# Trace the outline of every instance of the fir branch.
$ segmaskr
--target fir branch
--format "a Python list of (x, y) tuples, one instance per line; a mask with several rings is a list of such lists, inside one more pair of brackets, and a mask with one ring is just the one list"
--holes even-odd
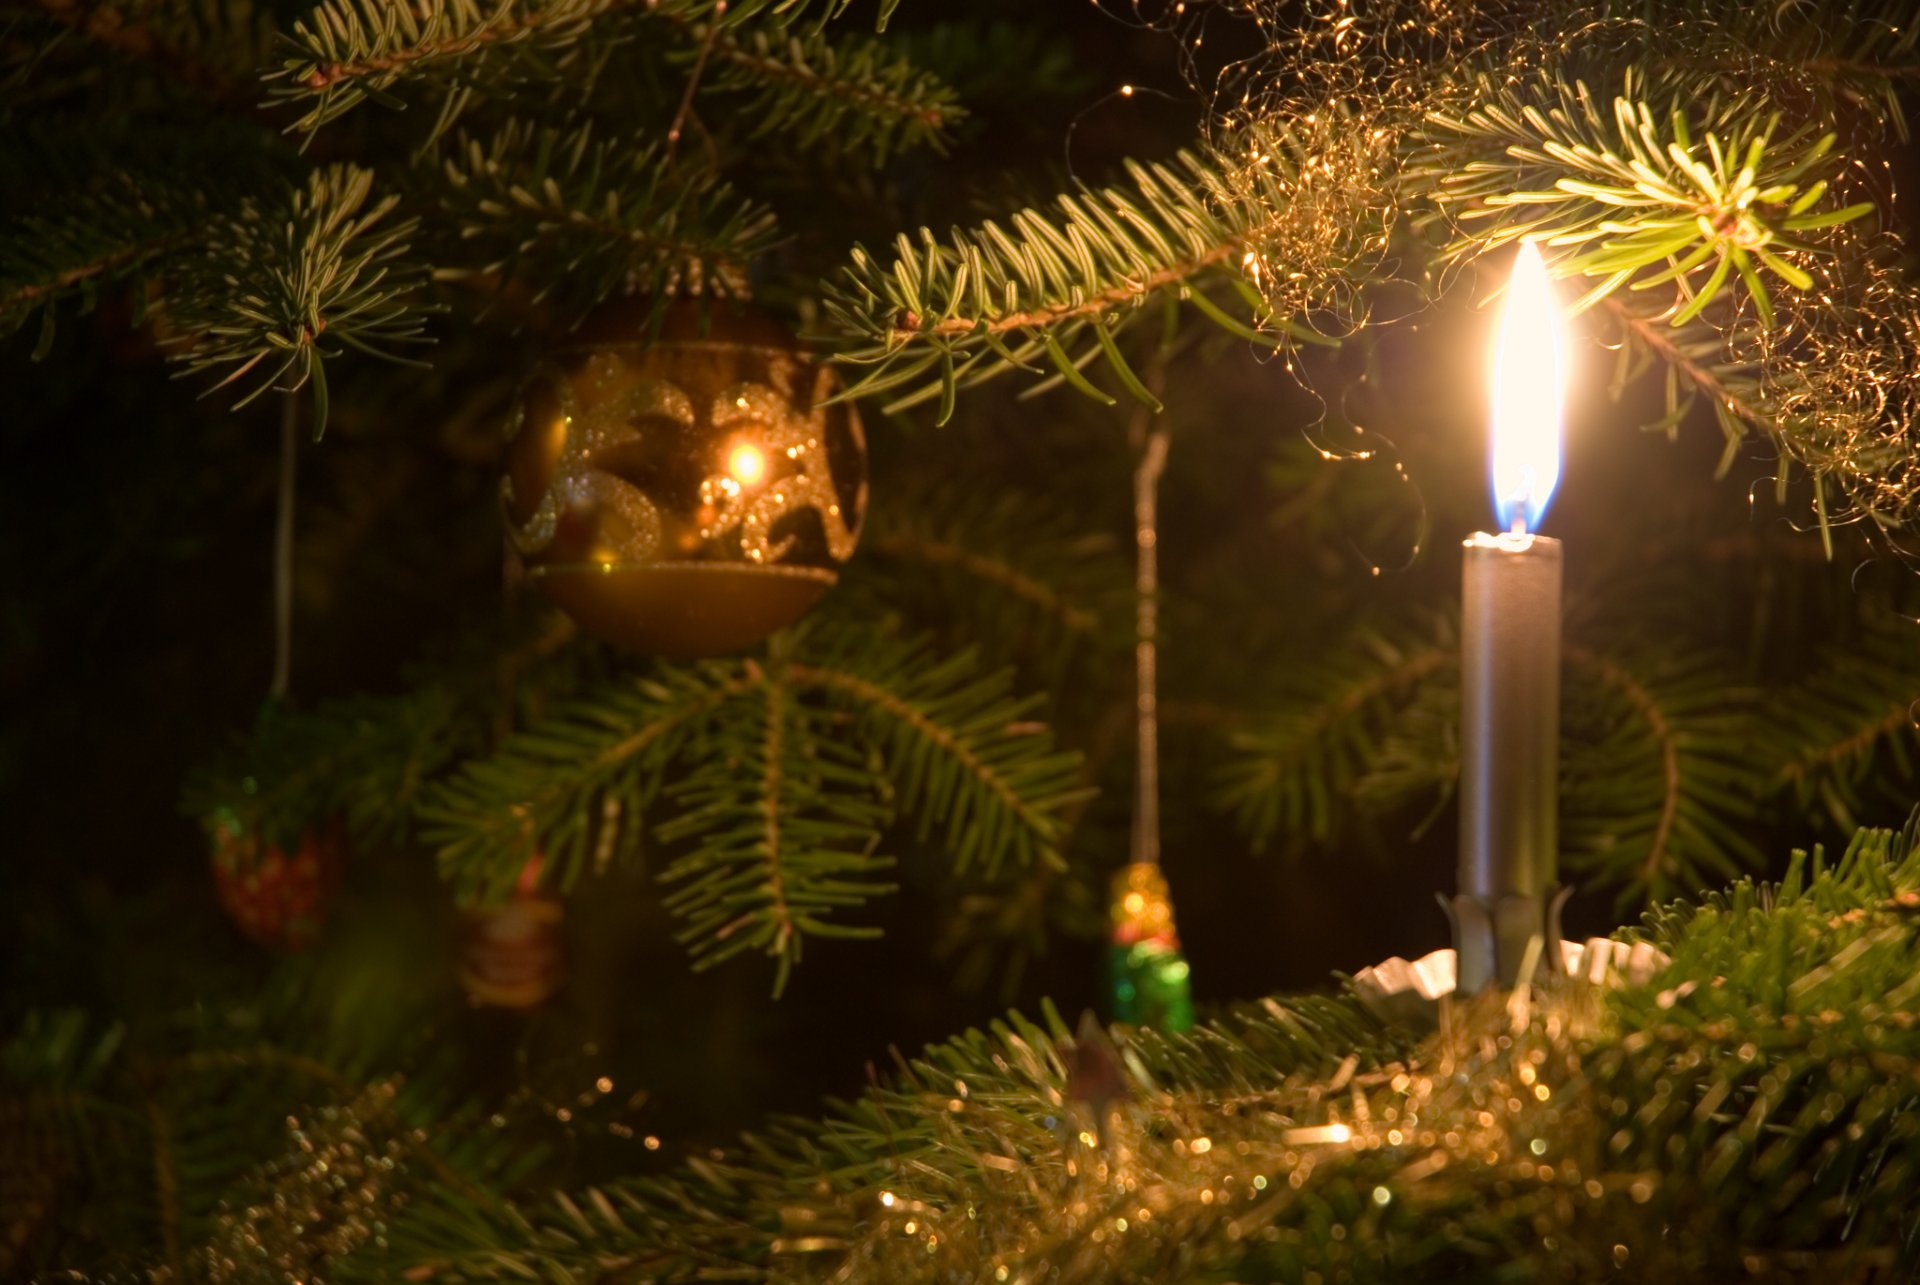
[[(279, 68), (269, 74), (274, 101), (313, 104), (292, 128), (311, 133), (370, 99), (394, 103), (393, 89), (404, 83), (440, 76), (470, 76), (474, 57), (522, 44), (553, 50), (574, 43), (598, 20), (625, 10), (673, 20), (682, 25), (718, 22), (728, 31), (759, 21), (783, 30), (797, 27), (813, 9), (812, 32), (845, 11), (850, 0), (828, 0), (820, 6), (793, 0), (512, 0), (323, 0), (286, 38), (287, 51)], [(882, 27), (899, 0), (883, 0), (879, 22)]]
[(1914, 706), (1920, 694), (1913, 657), (1916, 640), (1912, 620), (1875, 605), (1854, 638), (1826, 649), (1815, 672), (1770, 709), (1771, 730), (1780, 751), (1772, 788), (1790, 793), (1802, 808), (1822, 807), (1838, 826), (1854, 825), (1875, 791), (1894, 799), (1913, 777), (1916, 759)]
[(33, 1274), (33, 1232), (42, 1226), (62, 1227), (58, 1209), (78, 1191), (87, 1191), (89, 1225), (150, 1238), (154, 1227), (152, 1194), (144, 1180), (154, 1171), (140, 1161), (153, 1155), (144, 1134), (149, 1120), (137, 1095), (121, 1092), (127, 1029), (123, 1024), (104, 1022), (78, 1009), (24, 1012), (0, 1044), (0, 1145), (11, 1159), (0, 1181), (0, 1270), (13, 1277)]
[[(945, 1207), (946, 1198), (1009, 1173), (1030, 1194), (1071, 1187), (1071, 1129), (1090, 1108), (1068, 1100), (1072, 1037), (1050, 1007), (1039, 1023), (1016, 1014), (900, 1061), (893, 1078), (822, 1120), (784, 1122), (668, 1176), (631, 1178), (521, 1206), (510, 1217), (430, 1220), (400, 1230), (411, 1258), (436, 1279), (457, 1282), (523, 1279), (549, 1263), (581, 1274), (610, 1270), (650, 1279), (818, 1277), (845, 1265), (875, 1209), (908, 1216)], [(1235, 1111), (1255, 1111), (1289, 1086), (1333, 1073), (1351, 1053), (1351, 1064), (1368, 1069), (1388, 1063), (1402, 1045), (1349, 1000), (1312, 996), (1238, 1007), (1188, 1038), (1117, 1030), (1127, 1080), (1165, 1110), (1198, 1101)], [(915, 1272), (879, 1269), (874, 1279), (906, 1279), (939, 1266), (928, 1260)], [(1028, 1208), (1027, 1198), (1017, 1197), (1000, 1212)]]
[(562, 289), (580, 297), (568, 301), (581, 309), (619, 291), (665, 299), (687, 292), (728, 294), (743, 291), (751, 263), (771, 247), (775, 228), (772, 213), (735, 195), (730, 186), (710, 173), (670, 168), (657, 147), (632, 147), (628, 141), (595, 139), (589, 126), (566, 132), (511, 120), (484, 142), (462, 138), (442, 166), (448, 184), (443, 203), (466, 253), (479, 255), (474, 272), (493, 280), (505, 274), (530, 283), (537, 299)]
[[(86, 1218), (67, 1223), (68, 1242), (57, 1246), (58, 1258), (32, 1273), (33, 1246), (11, 1246), (28, 1256), (9, 1265), (33, 1275), (78, 1264), (89, 1249), (109, 1251), (95, 1263), (191, 1262), (210, 1215), (229, 1183), (255, 1159), (262, 1135), (282, 1137), (285, 1113), (313, 1101), (306, 1089), (257, 1065), (224, 1074), (181, 1074), (186, 1062), (212, 1062), (216, 1048), (241, 1027), (260, 1033), (250, 1022), (208, 1022), (204, 1002), (192, 1013), (147, 1015), (143, 1038), (79, 1012), (29, 1014), (0, 1047), (0, 1134), (10, 1159), (26, 1163), (45, 1178), (44, 1195), (85, 1205)], [(381, 1052), (372, 1028), (357, 1026), (357, 1057)], [(0, 1202), (19, 1189), (14, 1183), (1, 1183)]]
[(36, 360), (48, 353), (61, 304), (75, 303), (84, 312), (119, 288), (132, 285), (131, 323), (138, 327), (166, 308), (167, 285), (203, 265), (224, 223), (214, 196), (235, 205), (247, 196), (284, 190), (284, 156), (249, 123), (218, 119), (202, 122), (185, 138), (167, 120), (134, 114), (65, 116), (44, 114), (23, 118), (6, 132), (0, 151), (0, 189), (17, 199), (0, 226), (0, 337), (39, 317)]
[(1324, 841), (1333, 835), (1342, 797), (1362, 780), (1405, 696), (1457, 661), (1458, 651), (1447, 637), (1396, 640), (1367, 636), (1337, 650), (1326, 661), (1296, 675), (1288, 690), (1298, 698), (1265, 715), (1254, 729), (1233, 732), (1229, 740), (1236, 754), (1223, 772), (1216, 796), (1259, 847), (1278, 834), (1289, 846), (1302, 840)]
[(918, 817), (923, 838), (937, 821), (945, 821), (944, 844), (959, 870), (978, 862), (990, 876), (1002, 862), (1059, 864), (1056, 845), (1063, 831), (1059, 815), (1086, 794), (1078, 781), (1079, 755), (1054, 751), (1049, 731), (1027, 720), (1039, 701), (1009, 699), (1007, 674), (978, 677), (970, 654), (935, 663), (919, 648), (844, 650), (824, 665), (795, 664), (790, 672), (796, 681), (816, 685), (842, 698), (869, 720), (878, 742), (886, 746), (886, 771), (899, 792), (901, 809)]
[[(1663, 362), (1697, 393), (1706, 395), (1728, 433), (1729, 445), (1745, 437), (1740, 424), (1756, 430), (1778, 442), (1787, 430), (1761, 405), (1761, 393), (1748, 368), (1727, 358), (1725, 336), (1711, 330), (1675, 329), (1636, 310), (1617, 295), (1609, 295), (1600, 303), (1626, 334), (1629, 346), (1637, 345)], [(1667, 422), (1677, 425), (1688, 409), (1677, 396), (1670, 396)]]
[(1097, 615), (1067, 599), (1058, 589), (1032, 576), (1003, 557), (977, 552), (954, 542), (933, 536), (903, 531), (878, 535), (868, 540), (869, 546), (881, 554), (931, 566), (955, 568), (978, 580), (995, 587), (1058, 620), (1062, 627), (1074, 633), (1091, 634), (1098, 624)]
[(347, 698), (306, 710), (269, 706), (248, 741), (191, 773), (182, 789), (181, 812), (208, 826), (233, 825), (238, 833), (291, 849), (304, 831), (338, 818), (357, 841), (392, 841), (405, 833), (417, 803), (433, 778), (457, 757), (478, 747), (482, 724), (465, 693), (449, 684), (429, 683), (399, 696)]
[(78, 250), (79, 246), (49, 244), (48, 233), (60, 238), (85, 226), (78, 221), (45, 221), (24, 230), (27, 236), (7, 239), (17, 248), (31, 236), (38, 264), (0, 263), (0, 333), (12, 333), (39, 310), (63, 298), (98, 289), (101, 283), (134, 276), (139, 270), (194, 241), (191, 231), (184, 230), (110, 248), (98, 248), (58, 266), (50, 259), (62, 250)]
[[(962, 103), (1019, 102), (1023, 107), (1046, 100), (1062, 104), (1085, 103), (1096, 91), (1097, 71), (1078, 56), (1068, 35), (1011, 15), (996, 17), (970, 13), (899, 31), (889, 37), (889, 46), (914, 65), (927, 68), (953, 89)], [(967, 132), (968, 116), (959, 120), (958, 132)]]
[(0, 300), (0, 310), (9, 313), (29, 313), (36, 307), (81, 285), (89, 285), (102, 278), (112, 277), (186, 243), (187, 234), (182, 233), (152, 241), (123, 246), (97, 254), (86, 261), (51, 272), (44, 281), (18, 284)]
[(774, 995), (782, 993), (806, 936), (871, 937), (879, 930), (830, 924), (833, 912), (860, 905), (893, 887), (871, 877), (892, 862), (873, 853), (889, 811), (873, 793), (863, 756), (820, 722), (820, 715), (794, 699), (786, 667), (749, 665), (756, 697), (721, 709), (703, 733), (707, 753), (668, 793), (683, 811), (658, 829), (663, 843), (693, 842), (661, 875), (663, 882), (680, 885), (663, 902), (670, 912), (686, 921), (677, 937), (690, 947), (696, 970), (711, 967), (750, 949), (775, 958)]
[[(1130, 607), (1130, 570), (1112, 538), (1065, 517), (1055, 502), (1010, 491), (986, 494), (946, 487), (891, 495), (871, 511), (863, 544), (876, 556), (865, 560), (863, 575), (849, 587), (872, 595), (877, 609), (893, 612), (942, 638), (979, 646), (992, 661), (1022, 666), (1033, 683), (1052, 688), (1066, 682), (1074, 666), (1127, 641), (1099, 628), (1102, 621), (1117, 618)], [(929, 477), (944, 472), (935, 464)]]
[(405, 259), (416, 220), (383, 223), (398, 203), (396, 197), (373, 198), (372, 172), (346, 165), (317, 170), (276, 209), (250, 201), (209, 238), (208, 258), (181, 281), (170, 305), (175, 319), (196, 341), (177, 355), (188, 374), (225, 369), (216, 389), (238, 382), (243, 406), (271, 388), (292, 392), (312, 382), (316, 438), (324, 431), (328, 408), (325, 362), (347, 348), (388, 360), (400, 360), (390, 348), (423, 341), (424, 314), (412, 297), (425, 283), (425, 272)]
[(0, 336), (14, 332), (38, 313), (43, 318), (39, 349), (43, 354), (52, 338), (53, 306), (70, 298), (90, 299), (109, 285), (143, 277), (170, 258), (202, 245), (208, 212), (197, 190), (159, 175), (143, 174), (104, 178), (90, 190), (59, 194), (47, 206), (58, 205), (58, 213), (26, 213), (0, 229)]
[(1722, 303), (1676, 328), (1635, 296), (1611, 295), (1601, 306), (1615, 321), (1619, 344), (1611, 388), (1618, 399), (1650, 362), (1665, 367), (1665, 411), (1646, 428), (1673, 436), (1701, 398), (1710, 407), (1724, 440), (1718, 473), (1732, 470), (1748, 437), (1760, 433), (1781, 459), (1776, 488), (1782, 497), (1796, 465), (1811, 478), (1815, 515), (1830, 559), (1835, 525), (1864, 517), (1883, 527), (1899, 526), (1911, 513), (1914, 495), (1913, 444), (1896, 428), (1906, 414), (1913, 320), (1904, 301), (1911, 285), (1903, 268), (1889, 263), (1886, 247), (1874, 244), (1840, 256), (1826, 294), (1785, 299), (1773, 330)]
[[(809, 148), (829, 139), (843, 152), (868, 152), (875, 164), (883, 164), (890, 154), (915, 146), (938, 146), (965, 114), (951, 88), (877, 41), (858, 38), (830, 41), (824, 34), (758, 30), (738, 31), (724, 26), (709, 47), (713, 69), (708, 88), (742, 96), (735, 115), (749, 123), (748, 137), (782, 136)], [(680, 19), (671, 9), (655, 9), (654, 14), (676, 24), (704, 45), (705, 26)]]
[(867, 936), (873, 930), (833, 924), (830, 917), (891, 889), (872, 877), (890, 863), (875, 848), (897, 811), (913, 817), (923, 837), (938, 829), (956, 868), (1054, 861), (1062, 811), (1082, 798), (1076, 756), (1055, 751), (1047, 730), (1029, 720), (1035, 701), (1009, 697), (1006, 675), (979, 676), (970, 656), (934, 661), (924, 649), (863, 627), (836, 631), (823, 621), (801, 634), (777, 638), (767, 660), (663, 667), (645, 679), (614, 679), (540, 720), (436, 788), (420, 814), (445, 874), (466, 898), (502, 895), (533, 851), (543, 851), (556, 881), (571, 886), (597, 852), (631, 854), (656, 799), (668, 809), (653, 831), (659, 842), (685, 846), (660, 874), (674, 889), (665, 900), (700, 968), (756, 948), (775, 958), (778, 991), (808, 936)]
[(1701, 0), (1686, 0), (1661, 13), (1660, 31), (1686, 33), (1670, 62), (1690, 74), (1714, 72), (1758, 79), (1790, 103), (1809, 97), (1814, 110), (1838, 118), (1861, 113), (1890, 126), (1902, 142), (1908, 135), (1898, 90), (1919, 75), (1912, 7), (1904, 0), (1835, 0), (1819, 6), (1792, 6), (1764, 14)]
[[(656, 1279), (975, 1279), (1144, 1280), (1333, 1278), (1442, 1280), (1505, 1272), (1536, 1280), (1599, 1280), (1629, 1261), (1647, 1279), (1700, 1279), (1733, 1262), (1908, 1263), (1914, 1222), (1908, 1182), (1920, 1159), (1910, 1114), (1920, 1105), (1920, 967), (1911, 921), (1920, 900), (1920, 858), (1884, 834), (1863, 833), (1835, 866), (1798, 853), (1783, 884), (1748, 883), (1653, 917), (1647, 933), (1673, 956), (1655, 983), (1598, 989), (1562, 983), (1535, 991), (1529, 1021), (1504, 1002), (1456, 1003), (1449, 1029), (1423, 1044), (1374, 1023), (1350, 997), (1271, 1000), (1226, 1014), (1186, 1037), (1123, 1029), (1073, 1033), (1048, 1009), (1043, 1023), (1013, 1017), (901, 1061), (892, 1078), (819, 1120), (787, 1122), (660, 1176), (634, 1177), (521, 1205), (507, 1216), (433, 1218), (399, 1232), (422, 1273), (458, 1283), (610, 1269)], [(1070, 1067), (1108, 1067), (1093, 1095)]]
[(268, 75), (275, 102), (313, 102), (292, 128), (309, 134), (370, 98), (391, 102), (391, 90), (403, 77), (416, 79), (443, 69), (455, 70), (480, 51), (532, 40), (554, 46), (576, 40), (594, 19), (622, 6), (642, 4), (644, 0), (326, 0), (296, 24), (286, 40), (287, 51), (279, 68)]
[[(1765, 789), (1769, 765), (1752, 753), (1757, 734), (1750, 691), (1727, 683), (1710, 660), (1679, 664), (1567, 645), (1563, 654), (1569, 668), (1562, 720), (1561, 850), (1568, 868), (1589, 882), (1615, 888), (1624, 907), (1750, 869), (1760, 858), (1739, 827)], [(1431, 822), (1454, 789), (1459, 776), (1457, 650), (1444, 630), (1429, 639), (1390, 644), (1368, 635), (1292, 675), (1289, 698), (1229, 739), (1235, 753), (1226, 766), (1218, 796), (1257, 844), (1281, 833), (1290, 842), (1327, 842), (1344, 803), (1358, 798), (1376, 812), (1419, 804)]]
[(755, 691), (757, 679), (737, 666), (707, 664), (605, 683), (560, 707), (531, 728), (508, 739), (492, 757), (468, 763), (453, 777), (437, 785), (418, 811), (426, 837), (439, 848), (439, 868), (463, 899), (489, 901), (505, 896), (533, 851), (545, 853), (550, 878), (563, 887), (571, 886), (587, 868), (592, 848), (607, 843), (606, 835), (591, 842), (591, 817), (619, 818), (611, 851), (630, 854), (637, 850), (639, 820), (664, 783), (665, 773), (684, 741), (727, 704)]
[[(716, 13), (724, 9), (726, 22), (738, 25), (765, 20), (787, 28), (804, 27), (816, 31), (845, 14), (855, 4), (855, 0), (733, 0), (713, 7)], [(883, 32), (902, 0), (878, 0), (875, 10), (875, 30)]]
[[(1168, 266), (1134, 279), (1118, 282), (1096, 293), (1050, 306), (984, 318), (985, 333), (1001, 335), (1023, 330), (1047, 328), (1061, 323), (1101, 315), (1124, 305), (1135, 305), (1143, 296), (1185, 281), (1230, 260), (1239, 248), (1233, 241), (1198, 249)], [(949, 316), (926, 325), (917, 313), (905, 312), (888, 337), (899, 344), (924, 336), (943, 338), (974, 334), (984, 324), (981, 318)]]
[[(947, 901), (943, 925), (931, 952), (950, 972), (952, 988), (958, 993), (980, 993), (997, 980), (994, 991), (1005, 1003), (1013, 1000), (1034, 961), (1043, 956), (1057, 926), (1066, 936), (1093, 930), (1107, 908), (1099, 904), (1096, 880), (1083, 868), (1077, 871), (1084, 877), (1074, 880), (1075, 864), (1066, 866), (1037, 865), (978, 886), (967, 887)], [(1078, 816), (1067, 817), (1068, 830), (1075, 828)]]
[[(162, 1076), (181, 1075), (191, 1077), (286, 1071), (326, 1088), (337, 1101), (346, 1101), (364, 1093), (365, 1084), (319, 1057), (276, 1044), (257, 1044), (244, 1047), (199, 1049), (158, 1062), (155, 1070)], [(455, 1192), (477, 1203), (494, 1203), (495, 1197), (452, 1164), (409, 1119), (401, 1104), (388, 1100), (377, 1103), (374, 1114), (393, 1128), (394, 1136), (403, 1142), (409, 1155), (427, 1166), (448, 1191)]]
[[(840, 360), (869, 368), (847, 391), (849, 398), (893, 394), (890, 411), (940, 397), (940, 423), (950, 415), (955, 392), (1015, 368), (1050, 375), (1099, 400), (1112, 401), (1081, 373), (1090, 362), (1103, 361), (1136, 398), (1151, 401), (1113, 340), (1156, 297), (1185, 300), (1231, 333), (1273, 347), (1306, 334), (1285, 324), (1268, 331), (1255, 330), (1257, 294), (1239, 274), (1260, 207), (1243, 188), (1271, 195), (1290, 159), (1291, 143), (1276, 137), (1252, 142), (1259, 161), (1228, 175), (1224, 158), (1183, 151), (1173, 165), (1127, 163), (1131, 186), (1072, 192), (1056, 199), (1057, 214), (1028, 208), (1011, 217), (1011, 233), (992, 220), (975, 229), (954, 229), (943, 243), (928, 229), (898, 238), (890, 264), (857, 245), (850, 264), (828, 288), (827, 312), (849, 343)], [(1223, 307), (1207, 293), (1223, 284), (1235, 296)]]
[(1484, 226), (1458, 233), (1447, 251), (1456, 258), (1475, 257), (1520, 238), (1570, 250), (1554, 264), (1555, 273), (1597, 280), (1575, 310), (1589, 306), (1625, 284), (1641, 290), (1670, 284), (1679, 296), (1671, 320), (1679, 325), (1698, 313), (1737, 274), (1763, 325), (1772, 325), (1772, 299), (1759, 274), (1761, 267), (1796, 290), (1811, 290), (1814, 281), (1801, 262), (1820, 249), (1819, 232), (1860, 219), (1875, 209), (1869, 201), (1834, 209), (1819, 205), (1842, 168), (1833, 133), (1817, 134), (1807, 125), (1777, 138), (1779, 120), (1762, 95), (1714, 89), (1703, 97), (1692, 79), (1632, 69), (1625, 76), (1621, 93), (1604, 109), (1585, 83), (1547, 74), (1523, 80), (1482, 75), (1472, 96), (1479, 104), (1459, 117), (1437, 110), (1428, 114), (1428, 146), (1404, 175), (1413, 191), (1429, 193), (1441, 210)]
[[(271, 1156), (304, 1147), (301, 1122), (314, 1123), (335, 1107), (346, 1107), (399, 1158), (429, 1170), (439, 1196), (492, 1212), (500, 1207), (494, 1193), (521, 1181), (545, 1149), (522, 1128), (508, 1134), (472, 1101), (453, 1088), (448, 1063), (419, 1041), (418, 1012), (394, 1010), (391, 984), (377, 998), (311, 990), (314, 970), (297, 962), (278, 971), (260, 1006), (235, 1010), (200, 999), (185, 1012), (150, 1014), (136, 1038), (77, 1012), (29, 1015), (0, 1047), (0, 1132), (11, 1160), (28, 1161), (44, 1180), (43, 1194), (87, 1209), (37, 1273), (32, 1246), (0, 1247), (0, 1263), (34, 1274), (93, 1266), (183, 1262), (197, 1277), (221, 1248), (207, 1241), (233, 1230), (236, 1198), (276, 1171)], [(413, 1069), (407, 1076), (373, 1074), (369, 1067), (400, 1059)], [(427, 1185), (401, 1171), (392, 1180), (424, 1191)], [(386, 1204), (384, 1218), (407, 1206), (404, 1199)], [(20, 1190), (0, 1182), (0, 1202)], [(25, 1260), (9, 1260), (9, 1249), (25, 1251)]]
[(1638, 882), (1651, 887), (1664, 869), (1669, 841), (1682, 798), (1682, 781), (1678, 735), (1652, 692), (1617, 663), (1580, 646), (1563, 647), (1563, 658), (1576, 667), (1585, 669), (1625, 699), (1645, 726), (1647, 735), (1657, 749), (1662, 793), (1658, 814), (1647, 847), (1647, 854), (1640, 866)]
[(1914, 720), (1911, 703), (1898, 703), (1889, 707), (1877, 718), (1871, 718), (1837, 740), (1830, 743), (1805, 747), (1795, 758), (1780, 769), (1777, 779), (1784, 786), (1799, 786), (1818, 773), (1852, 765), (1853, 761), (1864, 757), (1874, 745), (1902, 729), (1913, 727)]
[(1699, 889), (1757, 866), (1762, 858), (1740, 828), (1765, 787), (1765, 765), (1754, 759), (1753, 693), (1729, 682), (1710, 657), (1680, 663), (1568, 644), (1563, 650), (1570, 678), (1563, 734), (1562, 853), (1568, 867), (1592, 884), (1615, 887), (1620, 908)]
[[(761, 749), (763, 760), (760, 809), (763, 815), (761, 830), (770, 918), (776, 930), (772, 949), (784, 957), (794, 928), (792, 913), (786, 897), (781, 848), (781, 819), (779, 805), (783, 743), (787, 731), (785, 710), (786, 694), (781, 687), (769, 684), (764, 688), (768, 707)], [(732, 930), (732, 924), (721, 929), (722, 935)]]

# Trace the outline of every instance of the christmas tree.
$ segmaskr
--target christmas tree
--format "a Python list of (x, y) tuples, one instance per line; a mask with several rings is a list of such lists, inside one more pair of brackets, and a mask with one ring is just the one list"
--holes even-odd
[[(0, 1013), (0, 1276), (52, 1280), (1487, 1280), (1908, 1279), (1920, 1261), (1920, 843), (1913, 762), (1920, 308), (1900, 204), (1920, 10), (1889, 0), (1774, 6), (1585, 0), (903, 5), (896, 0), (19, 1), (0, 58), (0, 348), (14, 402), (1, 519), (16, 557), (0, 638), (12, 949)], [(1488, 486), (1489, 361), (1531, 262), (1566, 361), (1560, 485)], [(1537, 635), (1463, 601), (1456, 543), (1497, 518), (1498, 548), (1565, 558), (1526, 700), (1481, 660)], [(1476, 833), (1547, 837), (1468, 888)], [(1548, 739), (1537, 755), (1498, 755), (1510, 714)]]

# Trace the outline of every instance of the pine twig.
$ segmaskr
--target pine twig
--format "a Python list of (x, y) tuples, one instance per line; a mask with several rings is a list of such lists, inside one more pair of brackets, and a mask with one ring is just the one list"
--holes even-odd
[(1685, 354), (1673, 340), (1672, 330), (1655, 319), (1637, 313), (1616, 295), (1610, 295), (1600, 303), (1636, 340), (1678, 372), (1714, 403), (1736, 418), (1770, 437), (1777, 438), (1781, 432), (1781, 426), (1745, 396), (1737, 396), (1713, 370)]
[(1568, 643), (1561, 651), (1564, 659), (1576, 667), (1587, 670), (1628, 702), (1645, 725), (1660, 754), (1660, 775), (1664, 790), (1648, 852), (1641, 864), (1640, 878), (1650, 888), (1665, 859), (1668, 841), (1680, 804), (1682, 783), (1678, 742), (1668, 718), (1651, 692), (1619, 664), (1584, 647)]
[(961, 113), (956, 106), (936, 101), (929, 101), (884, 89), (827, 77), (812, 68), (780, 60), (731, 38), (721, 43), (720, 56), (760, 80), (789, 84), (798, 89), (837, 98), (865, 114), (892, 117), (934, 133), (950, 126)]
[(1272, 349), (1298, 341), (1330, 342), (1284, 319), (1267, 326), (1260, 294), (1240, 272), (1269, 200), (1286, 200), (1285, 177), (1298, 159), (1298, 140), (1251, 131), (1255, 163), (1212, 152), (1182, 152), (1171, 164), (1127, 164), (1129, 184), (1062, 194), (1050, 210), (1026, 209), (1011, 215), (1009, 230), (992, 221), (939, 238), (929, 229), (896, 238), (892, 260), (883, 262), (860, 245), (827, 293), (827, 312), (847, 340), (839, 360), (866, 369), (843, 396), (889, 395), (891, 411), (939, 398), (938, 423), (950, 417), (956, 392), (1017, 368), (1039, 375), (1043, 388), (1059, 381), (1109, 405), (1115, 399), (1089, 380), (1084, 370), (1097, 362), (1113, 373), (1134, 401), (1154, 401), (1116, 343), (1116, 333), (1146, 313), (1146, 303), (1160, 295), (1188, 303), (1230, 334)]
[(1832, 769), (1866, 752), (1870, 747), (1897, 731), (1914, 723), (1913, 707), (1909, 704), (1892, 707), (1878, 721), (1866, 723), (1850, 734), (1832, 743), (1807, 748), (1804, 754), (1780, 768), (1775, 778), (1778, 785), (1788, 787), (1801, 783), (1825, 770)]
[(0, 317), (26, 312), (79, 286), (120, 273), (189, 245), (194, 240), (191, 233), (177, 232), (140, 243), (118, 247), (88, 262), (64, 268), (43, 281), (21, 283), (11, 291), (0, 295)]
[[(763, 814), (762, 838), (769, 896), (768, 914), (776, 926), (772, 949), (785, 965), (795, 930), (793, 911), (787, 901), (782, 856), (781, 778), (787, 717), (785, 707), (788, 697), (784, 684), (768, 681), (763, 673), (759, 684), (767, 707), (761, 751), (763, 759), (759, 806)], [(715, 937), (725, 938), (743, 923), (737, 920), (716, 930)], [(784, 969), (775, 990), (777, 994), (784, 978)]]
[(1211, 268), (1239, 260), (1245, 246), (1236, 239), (1229, 239), (1178, 259), (1162, 269), (1116, 283), (1097, 293), (1059, 304), (981, 318), (960, 316), (931, 320), (912, 310), (901, 311), (887, 335), (896, 344), (927, 338), (960, 338), (984, 333), (1001, 336), (1024, 330), (1049, 328), (1065, 322), (1103, 315), (1124, 305), (1131, 306), (1145, 296), (1186, 281)]
[(1048, 834), (1054, 823), (1019, 794), (1001, 773), (983, 761), (977, 751), (892, 692), (855, 674), (796, 662), (786, 670), (797, 681), (843, 692), (874, 708), (883, 710), (957, 763), (1035, 833)]
[(954, 567), (975, 578), (998, 587), (1060, 620), (1068, 630), (1089, 635), (1097, 628), (1098, 618), (1094, 613), (1067, 600), (1058, 590), (1012, 565), (1008, 560), (975, 551), (952, 541), (910, 532), (885, 532), (872, 537), (870, 545), (881, 553), (930, 565)]

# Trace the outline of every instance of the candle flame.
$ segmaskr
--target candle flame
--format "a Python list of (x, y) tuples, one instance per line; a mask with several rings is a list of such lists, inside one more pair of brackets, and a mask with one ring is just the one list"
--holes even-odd
[(1556, 485), (1561, 467), (1562, 408), (1565, 380), (1565, 353), (1561, 325), (1545, 263), (1533, 243), (1521, 244), (1501, 313), (1494, 352), (1491, 452), (1491, 485), (1501, 528), (1522, 533), (1536, 529)]

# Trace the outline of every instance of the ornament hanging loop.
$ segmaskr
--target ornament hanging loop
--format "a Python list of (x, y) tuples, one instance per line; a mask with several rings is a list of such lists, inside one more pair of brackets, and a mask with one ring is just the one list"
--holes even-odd
[(1158, 575), (1157, 560), (1157, 494), (1170, 443), (1170, 433), (1163, 423), (1146, 430), (1142, 422), (1151, 412), (1143, 406), (1135, 422), (1136, 437), (1144, 437), (1134, 477), (1134, 509), (1136, 548), (1136, 707), (1137, 763), (1132, 859), (1136, 863), (1157, 864), (1160, 856), (1157, 680)]

